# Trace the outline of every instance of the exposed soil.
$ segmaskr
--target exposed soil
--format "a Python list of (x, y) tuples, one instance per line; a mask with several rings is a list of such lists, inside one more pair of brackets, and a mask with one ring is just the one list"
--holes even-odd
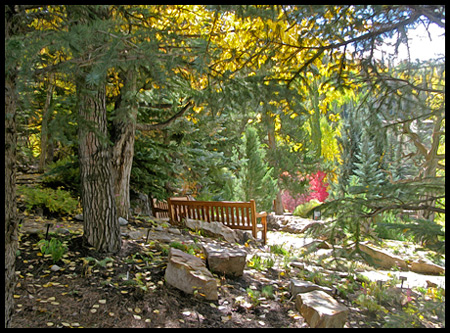
[[(11, 327), (184, 327), (224, 327), (228, 328), (247, 327), (307, 327), (302, 317), (291, 315), (297, 313), (294, 302), (287, 300), (288, 295), (285, 284), (280, 286), (278, 299), (261, 300), (259, 305), (252, 304), (246, 292), (247, 288), (261, 289), (263, 283), (246, 271), (243, 277), (232, 279), (217, 276), (220, 297), (217, 303), (188, 295), (164, 283), (164, 275), (167, 262), (167, 254), (158, 243), (146, 244), (132, 240), (123, 240), (122, 249), (117, 255), (108, 257), (114, 259), (102, 268), (101, 262), (106, 257), (83, 244), (81, 235), (76, 233), (65, 236), (53, 234), (49, 236), (65, 240), (68, 250), (64, 258), (54, 264), (51, 257), (41, 255), (37, 244), (44, 235), (36, 233), (26, 233), (21, 236), (19, 249), (21, 254), (16, 259), (17, 284), (15, 292), (15, 311)], [(152, 285), (151, 290), (142, 290), (136, 283), (136, 273), (140, 273), (145, 277), (146, 285)], [(154, 253), (152, 262), (145, 262), (137, 253)], [(277, 272), (269, 270), (265, 275), (266, 279), (276, 278)], [(62, 269), (55, 272), (50, 269), (55, 264)]]
[[(17, 282), (15, 292), (15, 309), (11, 327), (175, 327), (274, 328), (282, 327), (293, 328), (309, 327), (298, 311), (289, 291), (290, 278), (299, 273), (295, 270), (281, 271), (275, 267), (258, 270), (247, 267), (243, 276), (233, 279), (215, 275), (218, 285), (219, 300), (214, 302), (203, 299), (200, 295), (189, 295), (167, 284), (164, 280), (169, 245), (174, 242), (190, 244), (219, 241), (184, 229), (172, 228), (162, 221), (153, 222), (145, 219), (133, 219), (127, 227), (122, 227), (123, 239), (121, 251), (115, 255), (100, 254), (82, 242), (82, 223), (68, 217), (54, 218), (47, 237), (60, 239), (68, 247), (65, 256), (55, 263), (49, 255), (42, 255), (37, 244), (46, 234), (48, 219), (41, 216), (28, 215), (23, 217), (19, 245), (20, 253), (16, 260)], [(335, 295), (335, 299), (349, 307), (350, 311), (346, 327), (380, 327), (384, 324), (368, 313), (355, 308), (351, 298)], [(242, 248), (248, 252), (247, 260), (260, 249), (258, 243)], [(272, 286), (273, 293), (263, 298), (262, 291), (264, 286)], [(427, 327), (442, 327), (446, 325), (437, 319)], [(135, 237), (129, 237), (133, 232)]]

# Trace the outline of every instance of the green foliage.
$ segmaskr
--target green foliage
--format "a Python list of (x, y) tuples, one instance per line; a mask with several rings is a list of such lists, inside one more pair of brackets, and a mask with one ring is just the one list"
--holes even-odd
[(79, 162), (77, 156), (69, 156), (51, 164), (47, 167), (47, 171), (43, 174), (41, 178), (43, 183), (46, 187), (50, 187), (56, 189), (60, 187), (70, 191), (73, 196), (81, 196), (80, 189), (80, 177)]
[(67, 247), (59, 240), (55, 238), (53, 238), (49, 241), (45, 239), (38, 241), (38, 245), (42, 254), (47, 255), (51, 255), (53, 262), (55, 263), (59, 261), (67, 251)]
[(54, 213), (55, 214), (73, 214), (78, 205), (78, 201), (71, 196), (70, 192), (63, 190), (59, 188), (55, 190), (50, 188), (45, 188), (37, 187), (33, 188), (25, 186), (18, 186), (18, 194), (22, 196), (28, 211), (31, 211), (39, 208), (43, 210), (44, 214)]
[(276, 181), (272, 175), (272, 170), (265, 161), (265, 155), (258, 137), (256, 129), (251, 126), (247, 126), (243, 139), (243, 143), (240, 152), (243, 157), (241, 164), (241, 168), (236, 189), (236, 196), (243, 201), (255, 200), (257, 205), (257, 210), (270, 210), (277, 188)]
[(313, 199), (309, 201), (296, 207), (293, 213), (293, 215), (298, 216), (305, 218), (310, 217), (311, 213), (314, 209), (315, 208), (321, 205), (321, 202), (316, 199)]
[(275, 262), (274, 258), (271, 256), (264, 258), (256, 254), (254, 254), (247, 263), (247, 266), (254, 269), (261, 271), (265, 270), (274, 266)]
[(384, 228), (388, 231), (393, 231), (406, 237), (417, 243), (421, 243), (424, 247), (442, 254), (445, 253), (445, 232), (443, 227), (439, 224), (433, 221), (421, 219), (407, 219), (407, 222), (395, 223), (381, 223), (380, 227)]
[(188, 245), (183, 243), (177, 242), (171, 242), (169, 245), (169, 247), (175, 248), (192, 255), (198, 255), (200, 256), (203, 252), (201, 248), (198, 245), (194, 244), (190, 244)]

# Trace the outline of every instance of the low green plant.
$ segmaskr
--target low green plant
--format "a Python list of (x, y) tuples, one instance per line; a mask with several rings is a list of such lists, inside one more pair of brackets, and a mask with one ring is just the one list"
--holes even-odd
[(248, 266), (249, 267), (257, 270), (262, 271), (268, 268), (272, 268), (274, 266), (275, 262), (274, 258), (271, 256), (267, 258), (263, 258), (255, 253), (250, 259), (247, 264)]
[(66, 252), (67, 251), (67, 247), (59, 240), (53, 237), (50, 241), (45, 239), (38, 241), (38, 245), (42, 254), (46, 255), (50, 254), (52, 258), (54, 263), (58, 262), (63, 256)]
[(105, 268), (108, 263), (114, 261), (114, 259), (107, 257), (101, 260), (98, 260), (92, 257), (88, 257), (84, 258), (84, 263), (88, 264), (92, 262), (94, 263), (93, 267), (98, 266), (104, 268)]
[(289, 251), (283, 248), (284, 243), (280, 245), (279, 244), (269, 245), (270, 251), (271, 253), (279, 255), (287, 256), (289, 255)]
[(273, 287), (271, 285), (267, 285), (263, 287), (262, 286), (261, 292), (261, 296), (265, 297), (267, 299), (272, 299), (274, 298), (274, 294)]
[(316, 207), (322, 204), (321, 203), (321, 202), (316, 199), (313, 199), (309, 201), (296, 207), (293, 213), (293, 215), (298, 216), (305, 218), (309, 217), (310, 212)]
[(203, 252), (200, 247), (196, 244), (186, 244), (175, 241), (169, 244), (169, 247), (175, 248), (192, 255), (196, 255), (201, 253)]
[(261, 301), (261, 293), (260, 291), (249, 288), (246, 289), (247, 294), (249, 297), (254, 306), (256, 306), (260, 305)]
[(30, 212), (39, 208), (43, 210), (44, 214), (52, 213), (65, 215), (67, 214), (71, 214), (77, 209), (78, 201), (71, 196), (70, 192), (64, 190), (60, 188), (56, 189), (36, 187), (18, 186), (18, 193), (24, 201), (26, 206), (26, 210)]

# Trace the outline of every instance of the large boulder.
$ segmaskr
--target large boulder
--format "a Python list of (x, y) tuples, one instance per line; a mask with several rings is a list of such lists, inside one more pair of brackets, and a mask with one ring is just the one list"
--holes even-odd
[(216, 245), (209, 244), (203, 246), (203, 250), (205, 254), (207, 265), (210, 271), (221, 274), (231, 277), (235, 277), (242, 276), (246, 263), (246, 252), (242, 250), (238, 249), (232, 249), (223, 247)]
[(420, 259), (420, 260), (416, 262), (412, 262), (410, 265), (410, 270), (417, 273), (423, 274), (438, 275), (445, 274), (445, 268), (443, 267), (430, 262), (428, 262), (422, 259)]
[(194, 294), (198, 296), (202, 296), (209, 300), (218, 300), (217, 283), (211, 272), (206, 267), (205, 263), (199, 258), (177, 249), (171, 248), (170, 250), (168, 264), (165, 273), (165, 279), (168, 284), (189, 294)]
[(311, 328), (342, 328), (346, 322), (349, 311), (347, 307), (339, 303), (332, 297), (323, 291), (319, 290), (315, 290), (310, 292), (297, 294), (296, 299), (296, 307)]
[(292, 296), (295, 296), (300, 293), (305, 293), (310, 292), (316, 290), (320, 290), (325, 292), (330, 295), (332, 295), (333, 291), (334, 290), (328, 287), (320, 286), (309, 281), (299, 280), (292, 278), (291, 280), (290, 287), (290, 291)]
[(370, 247), (365, 244), (359, 244), (360, 250), (370, 256), (374, 261), (374, 263), (384, 268), (389, 269), (393, 267), (397, 267), (403, 270), (408, 270), (408, 267), (405, 261), (401, 258), (381, 250)]
[(199, 220), (187, 219), (186, 221), (186, 225), (189, 229), (196, 230), (204, 230), (206, 234), (215, 237), (221, 237), (227, 241), (227, 242), (234, 243), (238, 242), (239, 238), (236, 234), (234, 230), (219, 222), (208, 222)]

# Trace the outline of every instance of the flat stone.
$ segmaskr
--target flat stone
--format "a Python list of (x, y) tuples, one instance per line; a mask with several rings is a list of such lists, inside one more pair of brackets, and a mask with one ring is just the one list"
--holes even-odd
[(316, 290), (320, 290), (325, 292), (331, 296), (333, 292), (333, 290), (332, 289), (328, 287), (320, 286), (309, 281), (299, 280), (292, 278), (291, 281), (290, 288), (291, 294), (293, 297), (300, 293), (305, 293), (310, 292)]
[(203, 248), (206, 258), (207, 265), (210, 271), (217, 273), (222, 274), (229, 276), (234, 277), (242, 276), (246, 263), (246, 252), (239, 249), (235, 249), (227, 248), (216, 245), (208, 244), (210, 245), (204, 245)]
[(397, 256), (393, 255), (381, 250), (375, 249), (364, 244), (359, 244), (360, 250), (369, 255), (374, 261), (378, 265), (384, 268), (388, 268), (389, 269), (393, 267), (398, 267), (403, 270), (408, 270), (408, 267), (405, 261), (401, 258)]
[(436, 275), (445, 274), (445, 268), (443, 267), (430, 262), (427, 262), (423, 260), (420, 260), (416, 262), (412, 262), (410, 265), (410, 270), (417, 273), (424, 274)]
[(50, 270), (56, 272), (60, 270), (61, 270), (61, 266), (60, 268), (59, 266), (55, 264), (51, 266)]
[(238, 242), (238, 238), (235, 233), (234, 230), (226, 226), (222, 223), (218, 222), (207, 222), (199, 220), (186, 219), (186, 225), (189, 229), (196, 230), (205, 230), (206, 234), (210, 235), (214, 237), (221, 237), (227, 241), (227, 242), (234, 243)]
[(215, 279), (207, 268), (204, 262), (199, 258), (172, 247), (170, 250), (168, 264), (165, 273), (165, 279), (168, 284), (189, 294), (193, 294), (204, 297), (208, 300), (218, 300), (217, 284)]
[(118, 218), (120, 226), (126, 226), (128, 223), (129, 222), (125, 219), (121, 217)]
[(349, 311), (347, 307), (341, 304), (325, 292), (318, 290), (296, 295), (296, 307), (311, 328), (342, 328), (346, 322)]

